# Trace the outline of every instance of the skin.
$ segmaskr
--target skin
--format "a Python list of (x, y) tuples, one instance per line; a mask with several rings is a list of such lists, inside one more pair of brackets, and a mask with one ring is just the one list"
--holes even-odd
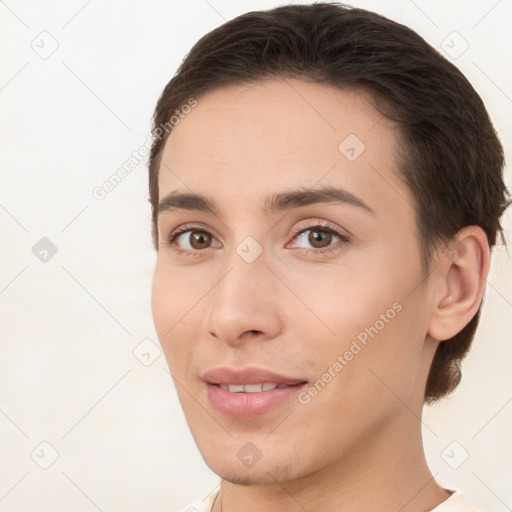
[[(489, 266), (489, 249), (482, 229), (471, 225), (457, 233), (459, 253), (437, 251), (429, 276), (423, 273), (416, 231), (414, 203), (405, 185), (398, 179), (394, 158), (399, 132), (389, 120), (382, 118), (366, 95), (301, 80), (273, 80), (227, 87), (199, 96), (197, 106), (175, 127), (164, 147), (159, 175), (160, 199), (172, 191), (204, 194), (217, 204), (218, 214), (182, 209), (162, 212), (158, 219), (159, 245), (152, 289), (153, 319), (190, 428), (207, 465), (223, 479), (214, 510), (233, 511), (352, 511), (369, 510), (417, 512), (433, 509), (450, 495), (434, 481), (425, 459), (422, 443), (421, 420), (425, 383), (436, 346), (461, 330), (475, 314), (480, 303)], [(305, 405), (294, 399), (259, 418), (248, 420), (226, 418), (212, 408), (200, 376), (209, 369), (221, 366), (264, 368), (286, 376), (314, 383), (350, 348), (352, 341), (398, 301), (402, 308), (326, 386)], [(313, 189), (328, 185), (342, 187), (364, 201), (374, 213), (350, 204), (321, 203), (265, 216), (260, 206), (267, 195), (301, 187)], [(348, 242), (335, 237), (316, 243), (309, 230), (300, 240), (293, 232), (320, 225), (328, 225), (349, 238)], [(211, 235), (205, 246), (190, 245), (190, 231), (169, 245), (168, 238), (179, 226), (189, 226)], [(349, 161), (337, 147), (350, 134), (355, 134), (367, 147), (355, 161)], [(256, 239), (263, 252), (253, 263), (246, 263), (235, 250), (248, 235)], [(236, 453), (250, 441), (263, 456), (253, 467), (244, 466)], [(314, 252), (327, 245), (334, 250), (321, 254)]]

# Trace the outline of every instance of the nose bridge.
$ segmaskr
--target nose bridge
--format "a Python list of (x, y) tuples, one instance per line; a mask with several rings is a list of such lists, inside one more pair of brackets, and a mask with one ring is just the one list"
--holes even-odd
[(272, 274), (267, 267), (267, 259), (262, 247), (253, 237), (247, 237), (234, 248), (226, 257), (222, 275), (212, 291), (206, 321), (206, 329), (209, 334), (228, 343), (233, 344), (239, 343), (247, 332), (258, 333), (260, 338), (269, 338), (277, 335), (280, 329), (279, 308), (276, 303), (279, 299)]

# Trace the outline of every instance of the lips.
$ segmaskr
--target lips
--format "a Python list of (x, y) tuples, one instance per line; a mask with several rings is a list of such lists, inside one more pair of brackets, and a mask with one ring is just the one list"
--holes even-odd
[(233, 384), (244, 385), (257, 384), (266, 382), (284, 385), (295, 385), (306, 381), (305, 380), (288, 378), (264, 369), (256, 368), (247, 368), (240, 370), (233, 369), (228, 367), (220, 367), (207, 371), (203, 376), (203, 381), (213, 384)]
[(221, 367), (207, 371), (202, 378), (205, 383), (208, 398), (213, 408), (223, 415), (231, 418), (246, 419), (256, 418), (265, 415), (278, 406), (283, 406), (293, 398), (308, 381), (291, 378), (260, 368), (247, 368), (239, 370), (227, 367)]

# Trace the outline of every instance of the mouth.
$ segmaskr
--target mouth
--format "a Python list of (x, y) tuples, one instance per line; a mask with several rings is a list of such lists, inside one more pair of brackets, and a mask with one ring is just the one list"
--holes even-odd
[(241, 419), (251, 419), (263, 416), (276, 408), (285, 406), (307, 384), (307, 380), (290, 378), (259, 368), (246, 368), (241, 370), (227, 367), (221, 367), (207, 371), (202, 378), (205, 383), (208, 398), (214, 410), (226, 417)]
[(264, 391), (270, 391), (274, 389), (278, 388), (282, 389), (288, 386), (287, 384), (267, 383), (260, 383), (256, 384), (218, 384), (220, 388), (226, 391), (233, 393), (256, 393)]

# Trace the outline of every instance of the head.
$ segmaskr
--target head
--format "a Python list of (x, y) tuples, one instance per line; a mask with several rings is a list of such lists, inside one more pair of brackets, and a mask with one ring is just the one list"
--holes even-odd
[[(418, 410), (452, 392), (460, 381), (460, 363), (470, 347), (478, 322), (491, 250), (501, 232), (500, 218), (508, 203), (502, 176), (503, 151), (482, 101), (465, 77), (416, 33), (375, 13), (334, 4), (315, 4), (284, 7), (241, 15), (200, 38), (162, 93), (155, 110), (149, 177), (153, 240), (157, 255), (152, 294), (153, 318), (190, 427), (206, 462), (222, 477), (263, 483), (270, 470), (289, 480), (318, 470), (334, 458), (355, 456), (355, 447), (367, 446), (411, 421), (410, 409)], [(218, 367), (243, 368), (251, 366), (270, 370), (297, 382), (297, 397), (254, 418), (231, 417), (212, 407), (207, 372)], [(264, 455), (257, 467), (243, 467), (240, 448)]]

